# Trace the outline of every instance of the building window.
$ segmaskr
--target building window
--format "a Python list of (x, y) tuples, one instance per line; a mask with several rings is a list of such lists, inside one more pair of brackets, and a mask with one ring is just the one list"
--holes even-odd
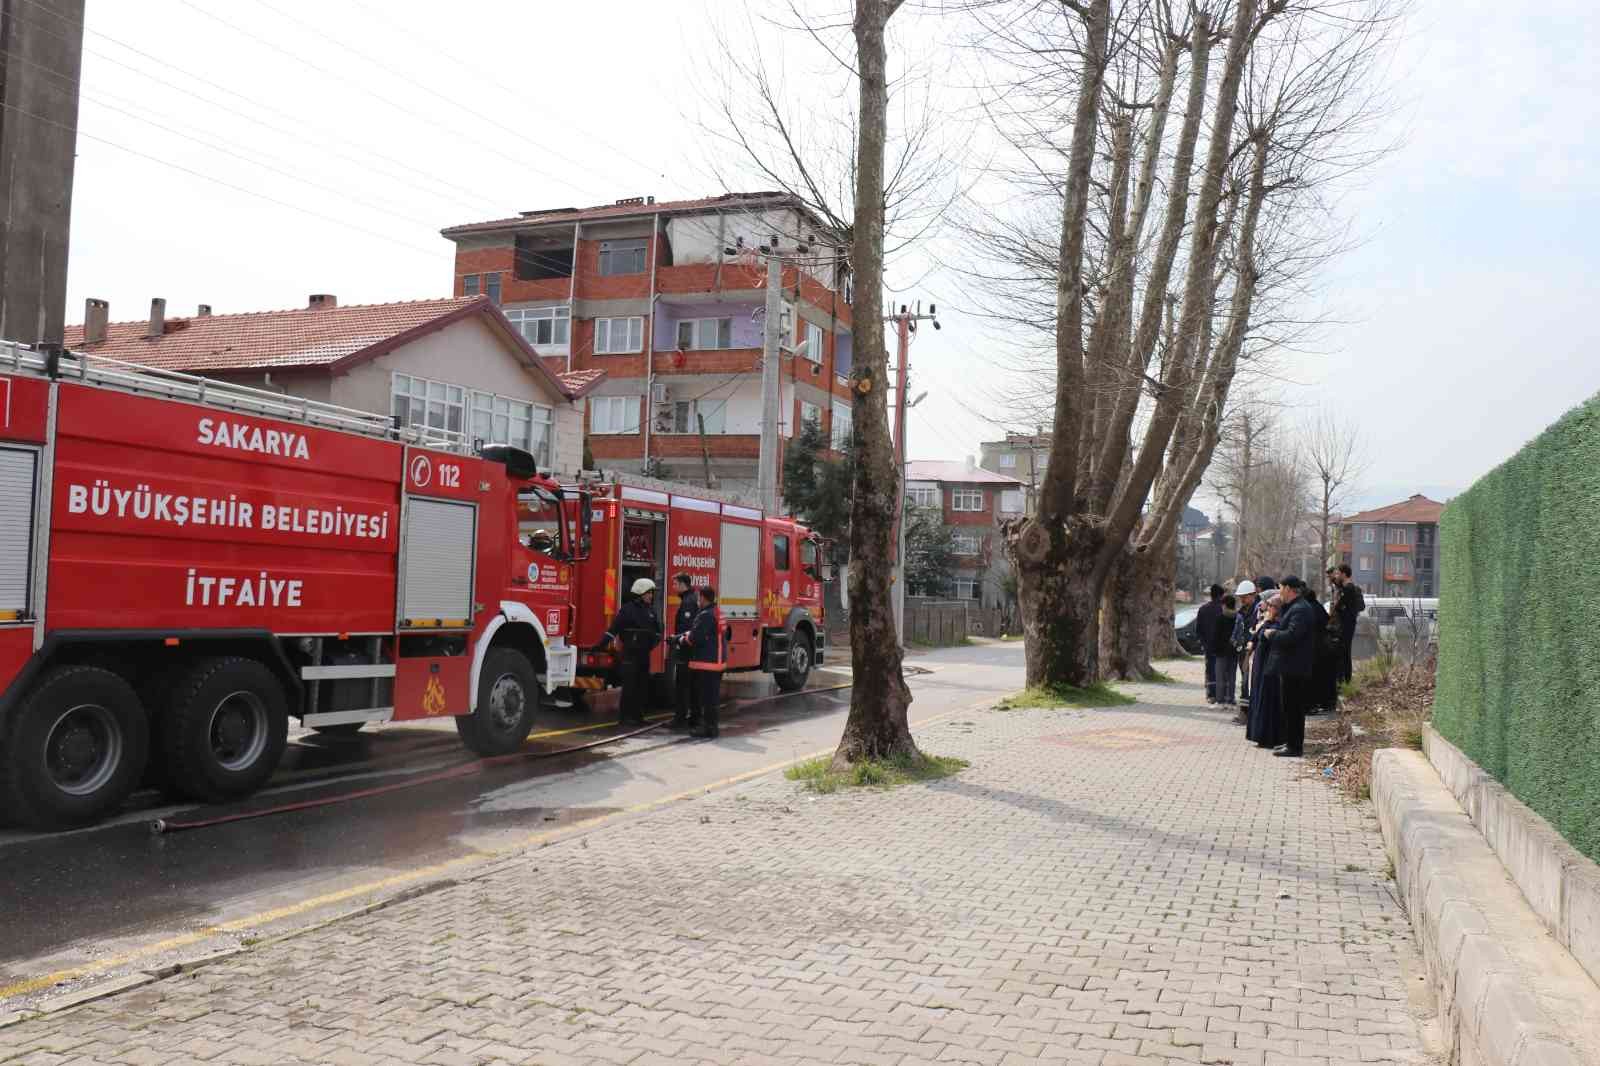
[(657, 417), (658, 430), (665, 433), (696, 434), (700, 433), (700, 420), (704, 418), (704, 432), (708, 435), (720, 435), (726, 433), (726, 418), (727, 400), (710, 400), (699, 399), (690, 401), (678, 401), (666, 406), (666, 418)]
[(1369, 572), (1374, 569), (1373, 557), (1369, 556), (1360, 556), (1357, 570)]
[(1421, 584), (1420, 593), (1423, 598), (1431, 598), (1433, 595), (1433, 587), (1431, 583), (1425, 581)]
[(952, 501), (951, 510), (957, 512), (982, 512), (985, 507), (983, 490), (960, 489), (952, 492)]
[(475, 390), (472, 394), (472, 436), (484, 443), (505, 444), (525, 449), (534, 456), (540, 466), (549, 467), (551, 460), (551, 434), (554, 415), (549, 407)]
[(497, 305), (501, 303), (501, 274), (497, 272), (484, 274), (485, 291), (491, 301)]
[(956, 578), (954, 582), (955, 598), (960, 599), (978, 599), (979, 582), (973, 578)]
[(464, 296), (476, 296), (480, 294), (480, 275), (476, 274), (470, 274), (463, 277), (463, 292)]
[(465, 390), (461, 386), (395, 373), (392, 378), (392, 414), (398, 418), (402, 425), (430, 429), (458, 435), (464, 434), (465, 418)]
[(615, 397), (595, 397), (590, 400), (590, 430), (592, 434), (636, 434), (640, 430), (639, 398), (627, 396)]
[(603, 276), (637, 274), (645, 272), (648, 240), (642, 239), (604, 241), (600, 243), (599, 260), (599, 274)]
[(1002, 490), (1000, 501), (1000, 511), (1005, 514), (1018, 514), (1023, 512), (1023, 494), (1020, 489)]
[(975, 556), (979, 554), (981, 543), (979, 535), (975, 532), (967, 531), (955, 531), (952, 536), (952, 550), (955, 555), (964, 556)]
[(1417, 569), (1422, 572), (1430, 572), (1433, 568), (1433, 558), (1429, 555), (1424, 555), (1417, 561)]
[(711, 350), (732, 348), (732, 318), (709, 318), (678, 321), (677, 327), (676, 346), (681, 350)]
[(1410, 530), (1404, 527), (1391, 527), (1386, 530), (1386, 544), (1404, 545), (1410, 543)]
[(538, 308), (507, 309), (505, 314), (529, 344), (539, 347), (567, 348), (570, 338), (570, 307), (564, 305)]
[(935, 509), (940, 506), (939, 495), (939, 488), (931, 486), (914, 486), (908, 488), (906, 494), (907, 501), (912, 507), (922, 509)]
[(998, 465), (1000, 469), (1014, 469), (1017, 464), (1017, 455), (1014, 453), (1003, 453), (999, 455)]
[(1375, 529), (1369, 527), (1362, 530), (1362, 542), (1370, 544), (1376, 542), (1376, 533)]
[(820, 428), (821, 424), (821, 408), (817, 405), (802, 401), (800, 405), (800, 421), (802, 426), (812, 426)]
[(806, 336), (797, 350), (797, 354), (814, 363), (822, 363), (824, 356), (824, 332), (822, 328), (808, 322), (806, 326)]
[(853, 439), (853, 409), (848, 403), (833, 403), (832, 407), (831, 444), (833, 450), (842, 452), (850, 449)]
[(1389, 574), (1398, 577), (1408, 576), (1410, 572), (1410, 560), (1404, 556), (1393, 556), (1387, 562), (1387, 569)]
[(636, 353), (642, 351), (642, 317), (595, 319), (595, 333), (594, 350), (596, 354), (623, 354)]

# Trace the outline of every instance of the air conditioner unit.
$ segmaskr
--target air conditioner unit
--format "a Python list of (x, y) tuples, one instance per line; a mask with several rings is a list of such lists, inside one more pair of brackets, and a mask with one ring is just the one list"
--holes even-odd
[(651, 400), (654, 405), (666, 405), (669, 401), (669, 396), (667, 384), (662, 383), (654, 383), (651, 388)]

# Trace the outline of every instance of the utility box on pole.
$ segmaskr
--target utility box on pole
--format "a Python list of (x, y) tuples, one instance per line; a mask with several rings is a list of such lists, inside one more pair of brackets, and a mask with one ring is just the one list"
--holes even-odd
[(780, 378), (782, 323), (781, 275), (782, 263), (775, 245), (767, 257), (761, 388), (761, 430), (758, 466), (758, 492), (762, 507), (770, 514), (778, 513), (778, 465), (780, 406)]
[(75, 152), (85, 0), (0, 0), (0, 167), (0, 339), (51, 345), (61, 344), (64, 329), (69, 228)]

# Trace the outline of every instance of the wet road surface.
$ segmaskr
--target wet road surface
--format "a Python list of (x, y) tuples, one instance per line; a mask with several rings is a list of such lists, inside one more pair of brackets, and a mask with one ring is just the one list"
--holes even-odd
[[(393, 894), (404, 881), (537, 843), (540, 834), (632, 810), (832, 747), (850, 703), (847, 688), (775, 696), (769, 682), (751, 679), (733, 683), (717, 743), (696, 742), (662, 728), (585, 750), (569, 749), (620, 734), (605, 702), (586, 714), (546, 714), (522, 755), (485, 763), (464, 752), (450, 723), (391, 725), (347, 739), (298, 734), (270, 788), (236, 805), (165, 807), (155, 794), (137, 796), (120, 818), (89, 830), (40, 835), (0, 829), (0, 1009), (24, 1004), (87, 966), (97, 976), (155, 966), (296, 927)], [(912, 679), (914, 722), (1014, 690), (1021, 684), (1019, 646), (952, 648), (917, 661), (932, 671)], [(259, 813), (263, 815), (164, 835), (151, 832), (155, 817), (181, 823)], [(813, 685), (837, 685), (842, 678), (819, 672)]]

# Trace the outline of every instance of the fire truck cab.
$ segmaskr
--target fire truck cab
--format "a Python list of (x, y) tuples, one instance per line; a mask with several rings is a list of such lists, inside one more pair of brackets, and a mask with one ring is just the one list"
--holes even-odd
[(387, 417), (90, 357), (56, 356), (0, 345), (0, 818), (42, 827), (84, 824), (114, 811), (141, 781), (188, 800), (216, 801), (244, 797), (266, 783), (285, 748), (289, 717), (322, 732), (353, 732), (366, 723), (452, 716), (464, 744), (482, 756), (513, 752), (526, 740), (542, 698), (575, 682), (575, 593), (590, 544), (590, 494), (543, 476), (528, 453), (396, 426)]

